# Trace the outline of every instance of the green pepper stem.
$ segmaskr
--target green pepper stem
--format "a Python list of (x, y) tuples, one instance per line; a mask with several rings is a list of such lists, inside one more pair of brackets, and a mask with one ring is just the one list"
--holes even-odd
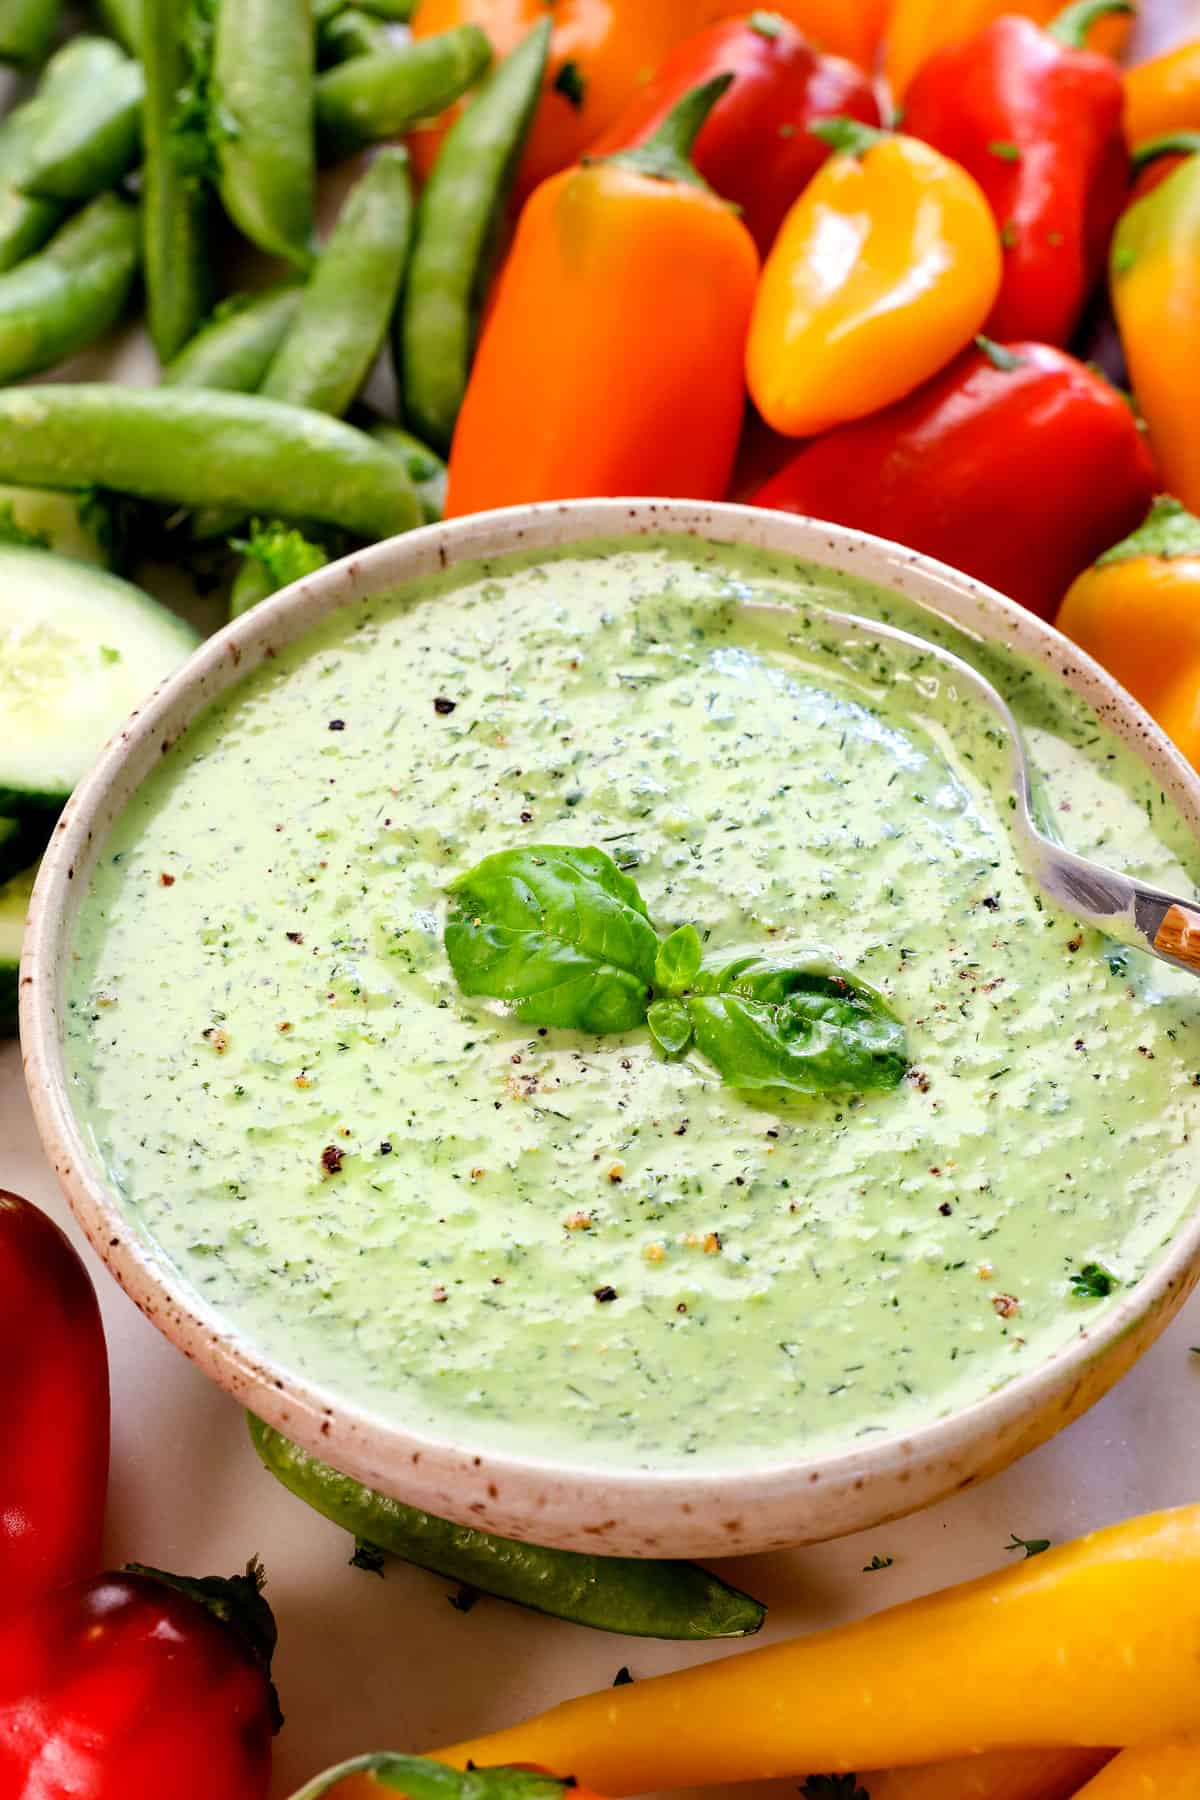
[(1093, 24), (1103, 17), (1120, 14), (1131, 15), (1137, 11), (1133, 0), (1074, 0), (1046, 26), (1048, 33), (1068, 48), (1082, 50), (1087, 47), (1087, 38)]
[(1098, 568), (1124, 561), (1142, 558), (1168, 561), (1177, 558), (1200, 558), (1200, 520), (1171, 495), (1160, 495), (1154, 501), (1146, 519), (1133, 533), (1099, 557), (1094, 566)]
[(708, 191), (708, 186), (690, 160), (695, 141), (712, 111), (735, 79), (734, 72), (724, 72), (697, 86), (684, 95), (653, 134), (641, 145), (617, 152), (603, 161), (636, 170), (657, 179), (685, 183)]
[(1191, 156), (1200, 151), (1200, 131), (1181, 131), (1164, 134), (1147, 140), (1135, 148), (1131, 156), (1131, 163), (1134, 174), (1139, 173), (1152, 162), (1165, 155)]
[(836, 152), (861, 158), (876, 144), (892, 137), (894, 133), (885, 128), (875, 127), (853, 118), (841, 116), (814, 121), (807, 126), (808, 132), (830, 145)]

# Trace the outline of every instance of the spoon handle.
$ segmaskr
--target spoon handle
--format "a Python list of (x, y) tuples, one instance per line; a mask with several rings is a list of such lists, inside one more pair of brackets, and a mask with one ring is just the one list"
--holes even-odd
[(1200, 912), (1175, 901), (1165, 914), (1153, 940), (1155, 949), (1194, 969), (1200, 970)]

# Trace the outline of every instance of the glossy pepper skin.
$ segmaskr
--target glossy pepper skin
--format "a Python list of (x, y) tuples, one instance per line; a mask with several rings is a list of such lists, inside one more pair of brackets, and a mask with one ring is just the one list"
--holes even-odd
[(693, 150), (693, 164), (720, 197), (737, 205), (762, 254), (767, 254), (786, 212), (830, 153), (830, 147), (806, 128), (817, 119), (848, 116), (876, 126), (881, 118), (873, 86), (863, 71), (847, 59), (818, 53), (796, 27), (773, 13), (757, 12), (712, 26), (678, 44), (591, 151), (600, 156), (646, 142), (681, 97), (698, 84), (724, 72), (732, 72), (735, 79), (702, 128)]
[(686, 148), (729, 80), (724, 76), (685, 97), (655, 140), (637, 150), (566, 172), (541, 185), (526, 205), (483, 332), (450, 453), (446, 517), (526, 501), (637, 494), (711, 499), (723, 496), (733, 464), (744, 408), (742, 362), (759, 265), (753, 240), (739, 218), (689, 171)]
[(1200, 131), (1178, 131), (1150, 139), (1139, 145), (1132, 157), (1134, 180), (1128, 196), (1128, 205), (1132, 205), (1161, 185), (1184, 162), (1200, 150)]
[(1124, 77), (1126, 98), (1125, 127), (1129, 144), (1135, 148), (1150, 138), (1181, 129), (1200, 129), (1200, 38), (1195, 38), (1127, 70)]
[(1110, 59), (1080, 48), (1084, 11), (1126, 9), (1130, 0), (1088, 0), (1085, 8), (1074, 7), (1048, 30), (1015, 15), (1004, 15), (974, 36), (938, 52), (924, 64), (907, 91), (905, 129), (959, 163), (973, 175), (988, 199), (1004, 245), (1003, 279), (985, 330), (996, 338), (1019, 337), (1066, 345), (1104, 265), (1110, 237), (1129, 189), (1129, 161), (1122, 128), (1123, 90), (1119, 71)]
[(1059, 629), (1098, 660), (1147, 709), (1190, 762), (1200, 769), (1200, 521), (1170, 497), (1158, 498), (1144, 524), (1085, 570), (1069, 588), (1055, 622)]
[(1110, 260), (1110, 293), (1131, 382), (1147, 426), (1163, 487), (1192, 509), (1200, 511), (1200, 430), (1196, 429), (1200, 399), (1200, 156), (1192, 156), (1124, 214), (1114, 236)]
[(755, 503), (863, 529), (924, 552), (981, 580), (1049, 619), (1074, 576), (1143, 516), (1155, 489), (1154, 469), (1131, 411), (1120, 394), (1092, 370), (1058, 349), (1032, 342), (971, 348), (932, 382), (887, 411), (830, 433), (807, 446), (753, 496)]
[(747, 383), (759, 412), (771, 428), (788, 436), (809, 436), (888, 406), (936, 373), (979, 332), (998, 294), (1002, 273), (999, 234), (986, 200), (974, 179), (935, 149), (907, 135), (879, 132), (851, 121), (834, 121), (812, 127), (838, 150), (816, 174), (786, 217), (764, 269), (756, 299), (747, 349)]
[[(1062, 0), (895, 0), (887, 33), (885, 70), (894, 98), (905, 98), (909, 85), (922, 65), (937, 51), (971, 37), (1003, 15), (1018, 15), (1044, 25), (1062, 11)], [(1116, 16), (1099, 19), (1088, 32), (1088, 47), (1110, 55), (1118, 55), (1128, 36), (1129, 18)]]
[[(767, 10), (795, 25), (820, 51), (849, 59), (868, 71), (873, 70), (893, 0), (776, 0)], [(722, 19), (750, 12), (744, 0), (739, 4), (724, 0), (716, 0), (708, 6), (708, 18)], [(697, 5), (697, 24), (704, 15), (704, 6)]]
[(214, 1578), (193, 1583), (137, 1570), (102, 1574), (57, 1590), (0, 1621), (0, 1792), (6, 1800), (174, 1800), (264, 1800), (270, 1777), (272, 1736), (280, 1721), (268, 1670), (276, 1631), (255, 1570), (228, 1583)]
[(28, 1202), (0, 1189), (0, 1368), (3, 1372), (3, 1428), (0, 1432), (0, 1617), (50, 1589), (92, 1572), (98, 1565), (109, 1461), (109, 1383), (104, 1333), (91, 1281), (77, 1253), (56, 1224)]

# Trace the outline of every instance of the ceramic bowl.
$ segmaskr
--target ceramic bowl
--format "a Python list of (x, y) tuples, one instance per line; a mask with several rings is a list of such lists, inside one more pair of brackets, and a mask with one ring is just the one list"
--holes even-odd
[(164, 752), (204, 707), (274, 651), (335, 610), (461, 560), (607, 537), (636, 538), (664, 530), (794, 555), (896, 590), (981, 637), (1033, 658), (1078, 693), (1149, 768), (1200, 841), (1200, 780), (1124, 690), (1051, 628), (1011, 602), (930, 559), (863, 534), (745, 506), (613, 501), (522, 507), (422, 529), (327, 567), (259, 606), (208, 641), (153, 695), (114, 738), (65, 808), (36, 886), (21, 975), (21, 1023), (28, 1084), (42, 1140), (77, 1218), (118, 1282), (159, 1329), (235, 1399), (345, 1472), (428, 1511), (510, 1536), (582, 1551), (637, 1555), (734, 1555), (811, 1542), (875, 1526), (994, 1473), (1062, 1428), (1101, 1396), (1162, 1331), (1200, 1275), (1200, 1210), (1192, 1214), (1146, 1277), (1069, 1346), (981, 1401), (906, 1434), (880, 1437), (844, 1453), (703, 1475), (558, 1466), (553, 1460), (479, 1452), (472, 1444), (422, 1435), (348, 1404), (260, 1352), (218, 1312), (208, 1308), (135, 1228), (95, 1160), (72, 1112), (64, 1070), (61, 992), (80, 894), (113, 819)]

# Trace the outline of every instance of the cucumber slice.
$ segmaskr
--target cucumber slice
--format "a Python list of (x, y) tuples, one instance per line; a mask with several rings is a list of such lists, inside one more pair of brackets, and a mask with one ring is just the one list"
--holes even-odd
[(15, 1033), (17, 1025), (18, 972), (26, 915), (36, 873), (36, 866), (20, 873), (0, 888), (0, 1037)]
[(138, 703), (191, 652), (199, 640), (189, 626), (136, 587), (112, 575), (50, 552), (0, 544), (0, 814), (24, 820), (31, 812), (59, 809), (106, 741)]
[(31, 488), (0, 484), (0, 543), (50, 550), (97, 566), (110, 567), (113, 530), (110, 508), (99, 497), (85, 493)]

